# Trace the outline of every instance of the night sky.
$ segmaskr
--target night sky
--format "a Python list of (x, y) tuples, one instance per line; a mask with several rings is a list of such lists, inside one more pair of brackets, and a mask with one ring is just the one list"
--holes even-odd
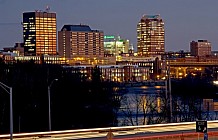
[(166, 51), (170, 51), (189, 50), (189, 43), (193, 40), (205, 39), (212, 43), (212, 50), (218, 50), (218, 0), (0, 0), (0, 48), (14, 46), (14, 42), (22, 42), (22, 12), (31, 12), (37, 10), (45, 10), (47, 5), (49, 6), (51, 12), (56, 12), (57, 16), (57, 32), (61, 29), (64, 24), (84, 24), (89, 25), (91, 29), (104, 31), (104, 35), (119, 35), (125, 39), (129, 39), (132, 44), (136, 47), (136, 27), (138, 22), (143, 15), (144, 14), (152, 15), (159, 14), (163, 19), (165, 24), (165, 28), (166, 46), (165, 44)]

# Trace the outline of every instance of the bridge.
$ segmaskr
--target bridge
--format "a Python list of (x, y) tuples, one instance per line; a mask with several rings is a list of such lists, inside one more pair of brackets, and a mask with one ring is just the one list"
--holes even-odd
[(182, 62), (174, 61), (170, 61), (170, 66), (175, 67), (190, 67), (190, 66), (194, 67), (198, 67), (213, 66), (218, 66), (218, 62), (217, 61), (213, 62), (215, 61), (209, 62), (211, 61), (205, 62), (194, 62), (188, 61)]
[(211, 61), (213, 60), (209, 61), (200, 62), (196, 61), (170, 61), (170, 69), (171, 77), (176, 78), (180, 78), (185, 77), (187, 73), (192, 73), (194, 74), (196, 72), (204, 73), (205, 69), (205, 68), (210, 67), (214, 68), (218, 68), (218, 61)]
[[(204, 135), (201, 133), (197, 133), (196, 130), (196, 122), (184, 122), (182, 123), (176, 123), (160, 124), (148, 125), (134, 126), (112, 127), (103, 128), (83, 129), (71, 130), (55, 131), (43, 132), (25, 133), (21, 133), (13, 134), (13, 136), (14, 140), (68, 140), (86, 140), (104, 140), (108, 139), (113, 140), (145, 140), (158, 139), (160, 140), (164, 138), (164, 139), (173, 140), (181, 140), (181, 138), (190, 137), (188, 138), (192, 137), (194, 139), (198, 139), (196, 138), (201, 137)], [(218, 139), (218, 120), (214, 120), (216, 121), (207, 121), (209, 137), (213, 138)], [(10, 137), (8, 133), (4, 135), (0, 135), (0, 139), (3, 140), (9, 140)], [(111, 137), (109, 139), (108, 136), (110, 133)]]

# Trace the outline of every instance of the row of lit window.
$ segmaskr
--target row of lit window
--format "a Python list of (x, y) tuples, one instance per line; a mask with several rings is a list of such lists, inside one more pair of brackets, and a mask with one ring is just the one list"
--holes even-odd
[(56, 41), (55, 37), (53, 40), (52, 38), (46, 39), (38, 39), (37, 37), (36, 42), (56, 42)]
[(55, 44), (56, 42), (56, 40), (42, 40), (38, 41), (38, 40), (35, 42), (39, 43), (43, 44), (42, 43), (46, 44), (50, 43), (51, 44)]
[(95, 52), (85, 51), (72, 51), (73, 54), (82, 55), (86, 54), (89, 55), (98, 55), (96, 54), (101, 55), (101, 53), (104, 53), (100, 51), (97, 52), (93, 51)]
[(43, 36), (43, 34), (47, 35), (48, 34), (53, 35), (51, 34), (55, 35), (54, 34), (56, 35), (56, 31), (54, 30), (36, 30), (37, 35), (38, 34), (42, 34)]
[(70, 42), (72, 42), (76, 44), (99, 44), (103, 43), (103, 42), (96, 40), (97, 41), (93, 40), (85, 41), (77, 40), (73, 40)]
[(94, 38), (85, 39), (83, 38), (72, 38), (71, 41), (83, 41), (83, 42), (87, 41), (85, 42), (90, 41), (96, 41), (94, 42), (98, 41), (102, 41), (103, 43), (103, 40), (101, 40)]
[(160, 28), (159, 28), (155, 30), (154, 30), (151, 28), (142, 28), (144, 29), (137, 30), (137, 33), (143, 32), (141, 33), (147, 33), (152, 32), (150, 31), (163, 33), (166, 31), (164, 29)]
[(45, 34), (42, 33), (44, 32), (35, 32), (37, 33), (36, 36), (39, 37), (56, 37), (56, 33), (54, 32), (49, 32)]
[(51, 28), (52, 29), (56, 29), (56, 25), (48, 25), (42, 24), (44, 25), (36, 25), (36, 28), (39, 29), (46, 29)]
[(56, 30), (37, 30), (34, 28), (30, 28), (28, 29), (24, 30), (26, 29), (23, 30), (24, 34), (26, 32), (37, 32), (37, 34), (44, 34), (48, 32), (48, 33), (52, 33), (56, 34)]
[(56, 49), (56, 46), (54, 45), (48, 45), (50, 46), (47, 45), (45, 46), (37, 46), (37, 49), (41, 50), (44, 49), (48, 50), (52, 50)]
[[(28, 34), (30, 35), (27, 35), (29, 37), (35, 37), (37, 35), (33, 34)], [(25, 37), (26, 36), (24, 33), (23, 37)]]
[(88, 41), (84, 41), (72, 40), (71, 42), (75, 44), (103, 44), (103, 42), (99, 41), (94, 41), (96, 40), (91, 41), (91, 40), (87, 42)]
[(24, 28), (23, 32), (25, 33), (26, 32), (35, 32), (37, 30), (33, 29), (30, 30), (28, 29), (25, 30)]
[(75, 36), (77, 37), (73, 36), (70, 38), (75, 39), (77, 39), (86, 40), (84, 39), (89, 40), (104, 40), (98, 37), (87, 37), (87, 38), (84, 36)]
[(34, 25), (24, 25), (23, 28), (28, 29), (32, 28), (41, 29), (56, 29), (56, 25), (51, 24), (53, 25), (42, 24), (44, 25), (38, 25), (32, 24)]
[(138, 28), (143, 27), (164, 27), (164, 24), (161, 23), (157, 24), (151, 24), (153, 23), (149, 24), (144, 23), (140, 24), (136, 27)]
[(27, 27), (27, 25), (35, 25), (35, 23), (33, 22), (24, 22), (21, 24), (25, 27)]
[(46, 30), (48, 31), (45, 30), (41, 31), (43, 30), (38, 30), (37, 29), (36, 34), (41, 35), (56, 35), (56, 32), (53, 30)]
[(152, 32), (156, 33), (163, 34), (166, 32), (162, 30), (141, 30), (136, 32), (139, 34), (147, 34)]
[(35, 46), (35, 44), (25, 43), (25, 46)]
[(38, 24), (52, 24), (50, 23), (56, 24), (56, 21), (37, 21), (37, 19), (35, 23)]
[(57, 25), (56, 22), (36, 22), (35, 25), (38, 25), (43, 26), (41, 25), (46, 26), (52, 26), (52, 27)]
[(161, 36), (164, 36), (164, 33), (156, 32), (150, 32), (152, 33), (148, 32), (150, 33), (138, 33), (138, 35), (143, 36), (151, 35), (154, 36), (159, 36), (157, 35)]
[[(38, 56), (23, 56), (21, 57), (15, 57), (16, 60), (32, 60), (30, 59), (36, 60), (40, 60), (40, 57)], [(52, 56), (48, 57), (44, 57), (44, 60), (64, 60), (64, 58), (54, 57), (50, 57)]]
[(36, 45), (39, 46), (56, 46), (56, 42), (37, 42)]
[[(124, 77), (125, 76), (124, 72), (120, 74), (118, 73), (112, 73), (108, 72), (108, 73), (104, 75), (106, 76), (119, 77)], [(139, 73), (132, 73), (133, 76), (141, 76), (145, 74)]]
[(160, 37), (156, 38), (158, 37), (153, 37), (149, 38), (143, 37), (145, 38), (142, 38), (141, 42), (160, 42), (160, 43), (165, 41), (165, 38)]
[(89, 35), (71, 35), (72, 38), (88, 38), (86, 39), (91, 38), (96, 38), (103, 39), (103, 40), (105, 39), (101, 36), (97, 36)]
[(51, 27), (56, 26), (56, 23), (52, 23), (54, 22), (50, 23), (35, 23), (35, 25), (44, 26), (53, 26)]
[(97, 50), (99, 49), (86, 49), (80, 48), (73, 51), (80, 52), (91, 52), (89, 53), (96, 52), (101, 52), (101, 49)]
[(137, 25), (140, 26), (164, 26), (164, 23), (162, 22), (148, 22), (150, 23), (145, 22), (141, 22)]
[(54, 35), (46, 35), (48, 36), (45, 35), (43, 36), (36, 36), (36, 39), (39, 40), (52, 41), (56, 40), (56, 36)]
[(36, 42), (49, 42), (47, 41), (52, 42), (56, 42), (56, 38), (50, 38), (52, 37), (47, 38), (49, 37), (45, 38), (41, 37), (36, 37)]
[(38, 20), (42, 20), (44, 19), (47, 20), (56, 20), (56, 17), (37, 17), (34, 19)]
[(50, 35), (38, 35), (37, 33), (36, 37), (37, 41), (38, 39), (45, 40), (56, 40), (56, 35), (48, 34)]
[(29, 37), (29, 38), (24, 41), (26, 42), (31, 42), (33, 38), (34, 37)]
[(49, 49), (51, 50), (45, 49), (38, 49), (37, 48), (36, 53), (42, 53), (40, 52), (47, 53), (45, 52), (50, 53), (56, 53), (56, 49)]
[(51, 38), (47, 39), (41, 38), (36, 38), (36, 42), (56, 42), (56, 38)]
[(81, 42), (73, 42), (70, 44), (74, 45), (79, 46), (77, 45), (86, 46), (103, 46), (103, 43), (95, 43), (91, 42), (87, 43)]
[(78, 36), (89, 37), (94, 37), (92, 36), (98, 37), (102, 37), (104, 36), (100, 34), (88, 33), (78, 32), (76, 33), (72, 33), (71, 36), (78, 37)]
[(93, 34), (98, 35), (102, 35), (102, 33), (96, 32), (97, 33), (93, 32), (72, 32), (72, 35), (79, 34), (84, 34), (88, 35), (92, 34), (95, 35)]

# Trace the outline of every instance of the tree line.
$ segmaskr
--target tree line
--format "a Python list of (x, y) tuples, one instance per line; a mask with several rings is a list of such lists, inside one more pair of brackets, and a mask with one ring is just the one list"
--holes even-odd
[[(166, 96), (165, 90), (163, 89), (154, 94), (145, 94), (143, 90), (137, 92), (131, 96), (129, 96), (126, 87), (122, 87), (118, 84), (111, 81), (103, 81), (100, 70), (97, 65), (91, 69), (91, 78), (83, 73), (78, 68), (73, 70), (56, 64), (36, 64), (32, 61), (11, 63), (4, 63), (4, 61), (0, 59), (0, 82), (1, 82), (13, 88), (13, 108), (14, 132), (34, 132), (49, 131), (48, 88), (50, 85), (51, 113), (51, 123), (52, 130), (64, 130), (75, 129), (92, 128), (109, 127), (121, 125), (125, 126), (130, 125), (141, 125), (162, 123), (177, 122), (194, 121), (197, 119), (205, 119), (202, 108), (202, 101), (204, 98), (211, 99), (217, 99), (217, 87), (211, 83), (211, 77), (196, 77), (188, 76), (185, 78), (177, 80), (172, 79), (172, 112), (170, 112), (169, 101), (169, 95)], [(0, 86), (0, 133), (9, 133), (10, 128), (9, 127), (9, 94)], [(118, 119), (122, 113), (122, 120), (118, 120)]]
[(218, 92), (217, 85), (212, 84), (214, 79), (211, 75), (205, 76), (199, 76), (201, 75), (193, 76), (189, 75), (185, 78), (179, 79), (171, 79), (171, 85), (170, 92), (166, 91), (166, 87), (162, 88), (159, 90), (154, 90), (150, 93), (144, 93), (144, 90), (138, 90), (134, 94), (128, 95), (126, 94), (122, 96), (121, 105), (121, 112), (124, 117), (119, 123), (124, 126), (129, 125), (140, 125), (153, 124), (166, 123), (189, 122), (199, 120), (211, 120), (218, 117), (218, 113), (216, 109), (213, 105), (218, 99)]
[[(13, 89), (13, 109), (14, 133), (23, 132), (35, 132), (48, 131), (49, 127), (48, 118), (48, 86), (50, 86), (51, 112), (51, 122), (52, 130), (63, 130), (74, 129), (103, 127), (116, 126), (117, 124), (117, 111), (120, 105), (120, 93), (116, 89), (116, 84), (110, 81), (102, 81), (100, 71), (97, 66), (92, 69), (91, 80), (82, 74), (79, 70), (72, 72), (72, 70), (65, 68), (60, 65), (50, 64), (35, 64), (34, 61), (18, 62), (11, 64), (7, 64), (0, 60), (0, 81)], [(9, 104), (9, 96), (4, 88), (0, 88), (0, 133), (9, 133)]]

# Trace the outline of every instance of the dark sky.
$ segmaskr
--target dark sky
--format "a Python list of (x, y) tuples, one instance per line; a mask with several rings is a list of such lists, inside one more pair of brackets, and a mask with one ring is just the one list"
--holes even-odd
[(163, 18), (165, 25), (166, 46), (166, 51), (189, 50), (189, 43), (193, 40), (205, 39), (212, 43), (212, 50), (218, 50), (218, 0), (0, 0), (0, 48), (14, 46), (14, 42), (22, 42), (22, 13), (37, 10), (45, 10), (47, 5), (49, 6), (51, 12), (56, 12), (57, 16), (57, 32), (61, 29), (64, 24), (84, 24), (88, 25), (93, 29), (104, 31), (104, 35), (120, 35), (122, 38), (129, 39), (132, 44), (136, 47), (136, 27), (138, 22), (143, 15), (144, 14), (152, 15), (159, 14)]

